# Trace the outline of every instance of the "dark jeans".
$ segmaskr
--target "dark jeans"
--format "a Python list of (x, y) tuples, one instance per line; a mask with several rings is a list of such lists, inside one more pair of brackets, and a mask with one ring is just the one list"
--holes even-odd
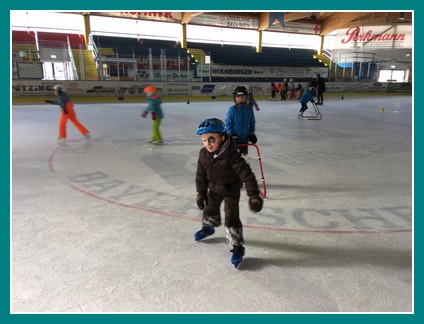
[(205, 208), (203, 214), (202, 225), (205, 227), (217, 227), (221, 225), (220, 207), (222, 202), (224, 202), (225, 221), (224, 222), (226, 230), (226, 237), (230, 245), (234, 246), (238, 246), (244, 243), (242, 224), (240, 220), (239, 210), (240, 190), (239, 190), (231, 195), (224, 196), (218, 193), (209, 191), (208, 196), (208, 204)]
[(323, 93), (325, 92), (322, 92), (318, 91), (317, 94), (317, 99), (318, 103), (321, 103), (322, 105), (323, 101)]
[(203, 225), (209, 227), (216, 227), (221, 225), (221, 216), (220, 211), (221, 203), (224, 202), (224, 208), (225, 218), (224, 223), (226, 227), (230, 227), (241, 228), (242, 226), (239, 215), (239, 209), (240, 191), (231, 196), (224, 196), (220, 194), (215, 192), (209, 191), (208, 196), (208, 204), (205, 208), (203, 214)]

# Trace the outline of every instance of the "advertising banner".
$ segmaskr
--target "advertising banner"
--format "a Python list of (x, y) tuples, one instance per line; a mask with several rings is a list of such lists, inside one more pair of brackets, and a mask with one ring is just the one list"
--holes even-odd
[(112, 17), (122, 18), (137, 19), (151, 20), (155, 21), (172, 22), (179, 22), (182, 16), (181, 12), (147, 12), (129, 11), (124, 12), (90, 12), (91, 15), (103, 16)]
[[(192, 96), (204, 97), (208, 99), (215, 99), (220, 96), (232, 96), (233, 88), (241, 84), (230, 82), (212, 82), (208, 83), (196, 82), (157, 82), (151, 83), (147, 82), (107, 81), (64, 81), (60, 82), (72, 98), (85, 97), (100, 98), (109, 97), (113, 98), (140, 97), (144, 96), (144, 88), (152, 84), (157, 88), (157, 92), (160, 96), (185, 97)], [(388, 86), (394, 91), (411, 92), (411, 84), (403, 83), (358, 82), (326, 82), (327, 93), (350, 93), (373, 92), (379, 92), (383, 93), (388, 91)], [(53, 87), (59, 81), (19, 80), (12, 80), (12, 98), (51, 98), (53, 95)], [(247, 81), (243, 85), (252, 90), (256, 96), (267, 96), (271, 94), (270, 83), (264, 82), (254, 82), (252, 83)], [(309, 82), (301, 82), (302, 87), (305, 88), (309, 86)]]
[(267, 27), (267, 31), (277, 31), (289, 33), (300, 34), (309, 34), (318, 35), (320, 34), (321, 26), (318, 24), (300, 23), (290, 22), (286, 22), (283, 27), (281, 24), (276, 24), (268, 28)]
[[(183, 69), (187, 69), (187, 56), (181, 56), (180, 59), (176, 58), (166, 58), (166, 65), (166, 69), (173, 70)], [(149, 57), (147, 56), (143, 56), (145, 57), (141, 57), (137, 58), (138, 67), (140, 68), (149, 69)], [(153, 69), (160, 69), (164, 64), (165, 60), (164, 60), (159, 57), (152, 57), (152, 65)]]
[(210, 75), (212, 77), (242, 77), (252, 79), (260, 77), (261, 78), (274, 78), (278, 77), (283, 78), (304, 78), (313, 77), (319, 72), (323, 78), (328, 78), (328, 68), (316, 67), (253, 67), (226, 65), (210, 65), (197, 65), (197, 74), (205, 77)]
[(337, 30), (335, 46), (335, 49), (352, 49), (365, 48), (369, 49), (376, 48), (412, 48), (413, 41), (412, 36), (412, 26), (400, 25), (394, 25), (390, 26), (376, 26), (354, 27), (346, 29)]
[(204, 14), (194, 17), (190, 20), (190, 24), (206, 25), (210, 26), (225, 27), (237, 28), (252, 29), (258, 29), (258, 19), (255, 17), (244, 16), (240, 16), (235, 13), (235, 14), (212, 15), (208, 14)]

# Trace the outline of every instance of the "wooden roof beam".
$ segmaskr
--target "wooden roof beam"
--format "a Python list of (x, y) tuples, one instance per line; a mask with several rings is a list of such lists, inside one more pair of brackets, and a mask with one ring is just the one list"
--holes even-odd
[(346, 26), (354, 20), (359, 18), (360, 17), (362, 13), (358, 12), (335, 12), (334, 15), (328, 17), (320, 22), (321, 26), (321, 35), (325, 35), (337, 29), (341, 29), (346, 28)]

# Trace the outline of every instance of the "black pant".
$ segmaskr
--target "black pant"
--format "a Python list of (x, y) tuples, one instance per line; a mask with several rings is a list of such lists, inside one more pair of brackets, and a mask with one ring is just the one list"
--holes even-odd
[(220, 210), (221, 204), (224, 200), (224, 206), (225, 220), (224, 222), (226, 230), (226, 237), (230, 245), (237, 246), (244, 244), (243, 229), (240, 218), (239, 211), (240, 189), (230, 195), (225, 195), (210, 191), (208, 193), (208, 203), (203, 212), (202, 227), (217, 227), (221, 225), (221, 217)]
[(317, 99), (318, 103), (324, 104), (323, 103), (323, 93), (325, 92), (318, 91), (317, 94)]
[(221, 225), (221, 216), (220, 211), (221, 203), (224, 202), (225, 219), (224, 223), (226, 227), (230, 227), (241, 228), (242, 224), (240, 220), (239, 209), (240, 191), (239, 191), (233, 195), (228, 195), (224, 196), (220, 194), (215, 192), (209, 191), (208, 196), (208, 204), (205, 208), (203, 212), (203, 225), (209, 227), (213, 226), (216, 227)]

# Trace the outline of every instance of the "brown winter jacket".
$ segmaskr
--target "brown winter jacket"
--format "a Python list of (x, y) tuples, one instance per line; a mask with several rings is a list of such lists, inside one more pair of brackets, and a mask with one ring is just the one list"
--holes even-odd
[(249, 165), (241, 155), (237, 149), (237, 145), (233, 139), (227, 136), (220, 150), (219, 154), (215, 157), (204, 148), (200, 149), (197, 166), (196, 179), (196, 189), (198, 193), (206, 195), (208, 189), (224, 196), (231, 196), (236, 197), (240, 196), (240, 190), (244, 182), (248, 197), (255, 197), (259, 196), (259, 188), (256, 178)]

